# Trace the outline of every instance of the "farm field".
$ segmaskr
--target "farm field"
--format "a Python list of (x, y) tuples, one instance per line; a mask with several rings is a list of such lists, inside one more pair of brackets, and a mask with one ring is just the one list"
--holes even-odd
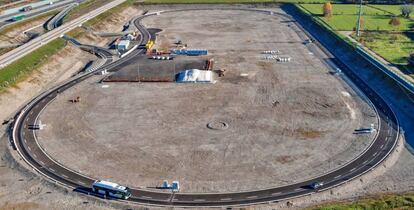
[(390, 62), (397, 65), (408, 65), (408, 61), (404, 58), (409, 57), (410, 53), (413, 53), (414, 44), (410, 38), (404, 34), (397, 33), (395, 34), (383, 32), (367, 32), (363, 33), (360, 39), (363, 41), (363, 44), (376, 52), (382, 57), (387, 59)]
[[(364, 30), (385, 30), (389, 31), (393, 30), (402, 31), (408, 30), (414, 25), (414, 21), (410, 20), (406, 18), (400, 18), (401, 24), (400, 26), (396, 28), (389, 25), (389, 22), (392, 16), (399, 15), (399, 5), (370, 5), (368, 6), (363, 6), (363, 22), (362, 26)], [(348, 4), (347, 5), (333, 4), (333, 16), (329, 18), (322, 16), (322, 10), (323, 4), (299, 4), (303, 9), (313, 15), (319, 18), (323, 21), (330, 27), (334, 30), (339, 31), (351, 31), (355, 28), (357, 21), (357, 16), (359, 8), (358, 5)]]
[[(389, 22), (392, 17), (400, 15), (400, 5), (363, 5), (362, 28), (363, 33), (362, 33), (361, 37), (356, 37), (354, 32), (353, 32), (351, 36), (358, 41), (392, 64), (400, 69), (402, 73), (412, 75), (414, 68), (408, 64), (407, 58), (412, 53), (414, 53), (414, 46), (409, 31), (414, 27), (414, 21), (408, 18), (399, 18), (402, 25), (395, 27), (391, 26)], [(323, 12), (322, 10), (323, 4), (298, 4), (299, 8), (303, 11), (308, 13), (327, 26), (331, 30), (336, 31), (355, 31), (359, 7), (358, 5), (346, 4), (348, 5), (333, 4), (333, 16), (329, 18), (321, 16)]]

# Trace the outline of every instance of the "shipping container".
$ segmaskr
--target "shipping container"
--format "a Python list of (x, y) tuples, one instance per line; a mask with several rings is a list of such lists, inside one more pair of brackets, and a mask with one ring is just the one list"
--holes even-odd
[(180, 55), (197, 56), (202, 55), (206, 55), (208, 54), (208, 50), (206, 49), (173, 49), (172, 52), (174, 54)]

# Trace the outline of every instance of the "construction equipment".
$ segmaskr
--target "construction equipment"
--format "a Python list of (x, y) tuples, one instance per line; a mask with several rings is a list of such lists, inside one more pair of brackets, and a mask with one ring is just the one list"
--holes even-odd
[(205, 69), (208, 70), (212, 70), (213, 69), (214, 59), (210, 59), (206, 61), (206, 65)]
[(262, 54), (277, 54), (281, 52), (278, 50), (265, 50), (267, 51), (263, 51)]
[(289, 57), (278, 57), (276, 60), (279, 62), (290, 62), (291, 60), (291, 58)]
[(78, 96), (74, 99), (71, 99), (70, 102), (73, 103), (79, 103), (81, 101), (80, 96)]
[(146, 49), (148, 50), (152, 48), (154, 44), (154, 42), (155, 41), (151, 40), (150, 41), (149, 40), (145, 46)]
[(218, 72), (218, 76), (220, 77), (224, 77), (226, 69), (219, 69)]

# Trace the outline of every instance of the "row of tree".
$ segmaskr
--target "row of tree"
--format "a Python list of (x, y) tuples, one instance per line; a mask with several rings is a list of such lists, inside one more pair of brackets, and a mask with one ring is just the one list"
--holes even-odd
[[(378, 4), (409, 4), (414, 3), (414, 0), (363, 0), (363, 3)], [(361, 0), (342, 0), (342, 2), (347, 3), (351, 3), (355, 4), (356, 3), (360, 3)]]

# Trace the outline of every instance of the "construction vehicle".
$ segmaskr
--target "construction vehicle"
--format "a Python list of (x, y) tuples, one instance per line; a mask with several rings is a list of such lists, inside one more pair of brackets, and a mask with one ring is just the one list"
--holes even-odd
[(226, 69), (219, 69), (218, 72), (218, 76), (220, 77), (224, 77)]
[(80, 96), (78, 96), (74, 99), (71, 99), (70, 102), (75, 103), (79, 103), (81, 101)]
[(148, 50), (152, 48), (154, 44), (154, 42), (155, 41), (151, 40), (150, 41), (149, 40), (145, 46), (146, 49)]

